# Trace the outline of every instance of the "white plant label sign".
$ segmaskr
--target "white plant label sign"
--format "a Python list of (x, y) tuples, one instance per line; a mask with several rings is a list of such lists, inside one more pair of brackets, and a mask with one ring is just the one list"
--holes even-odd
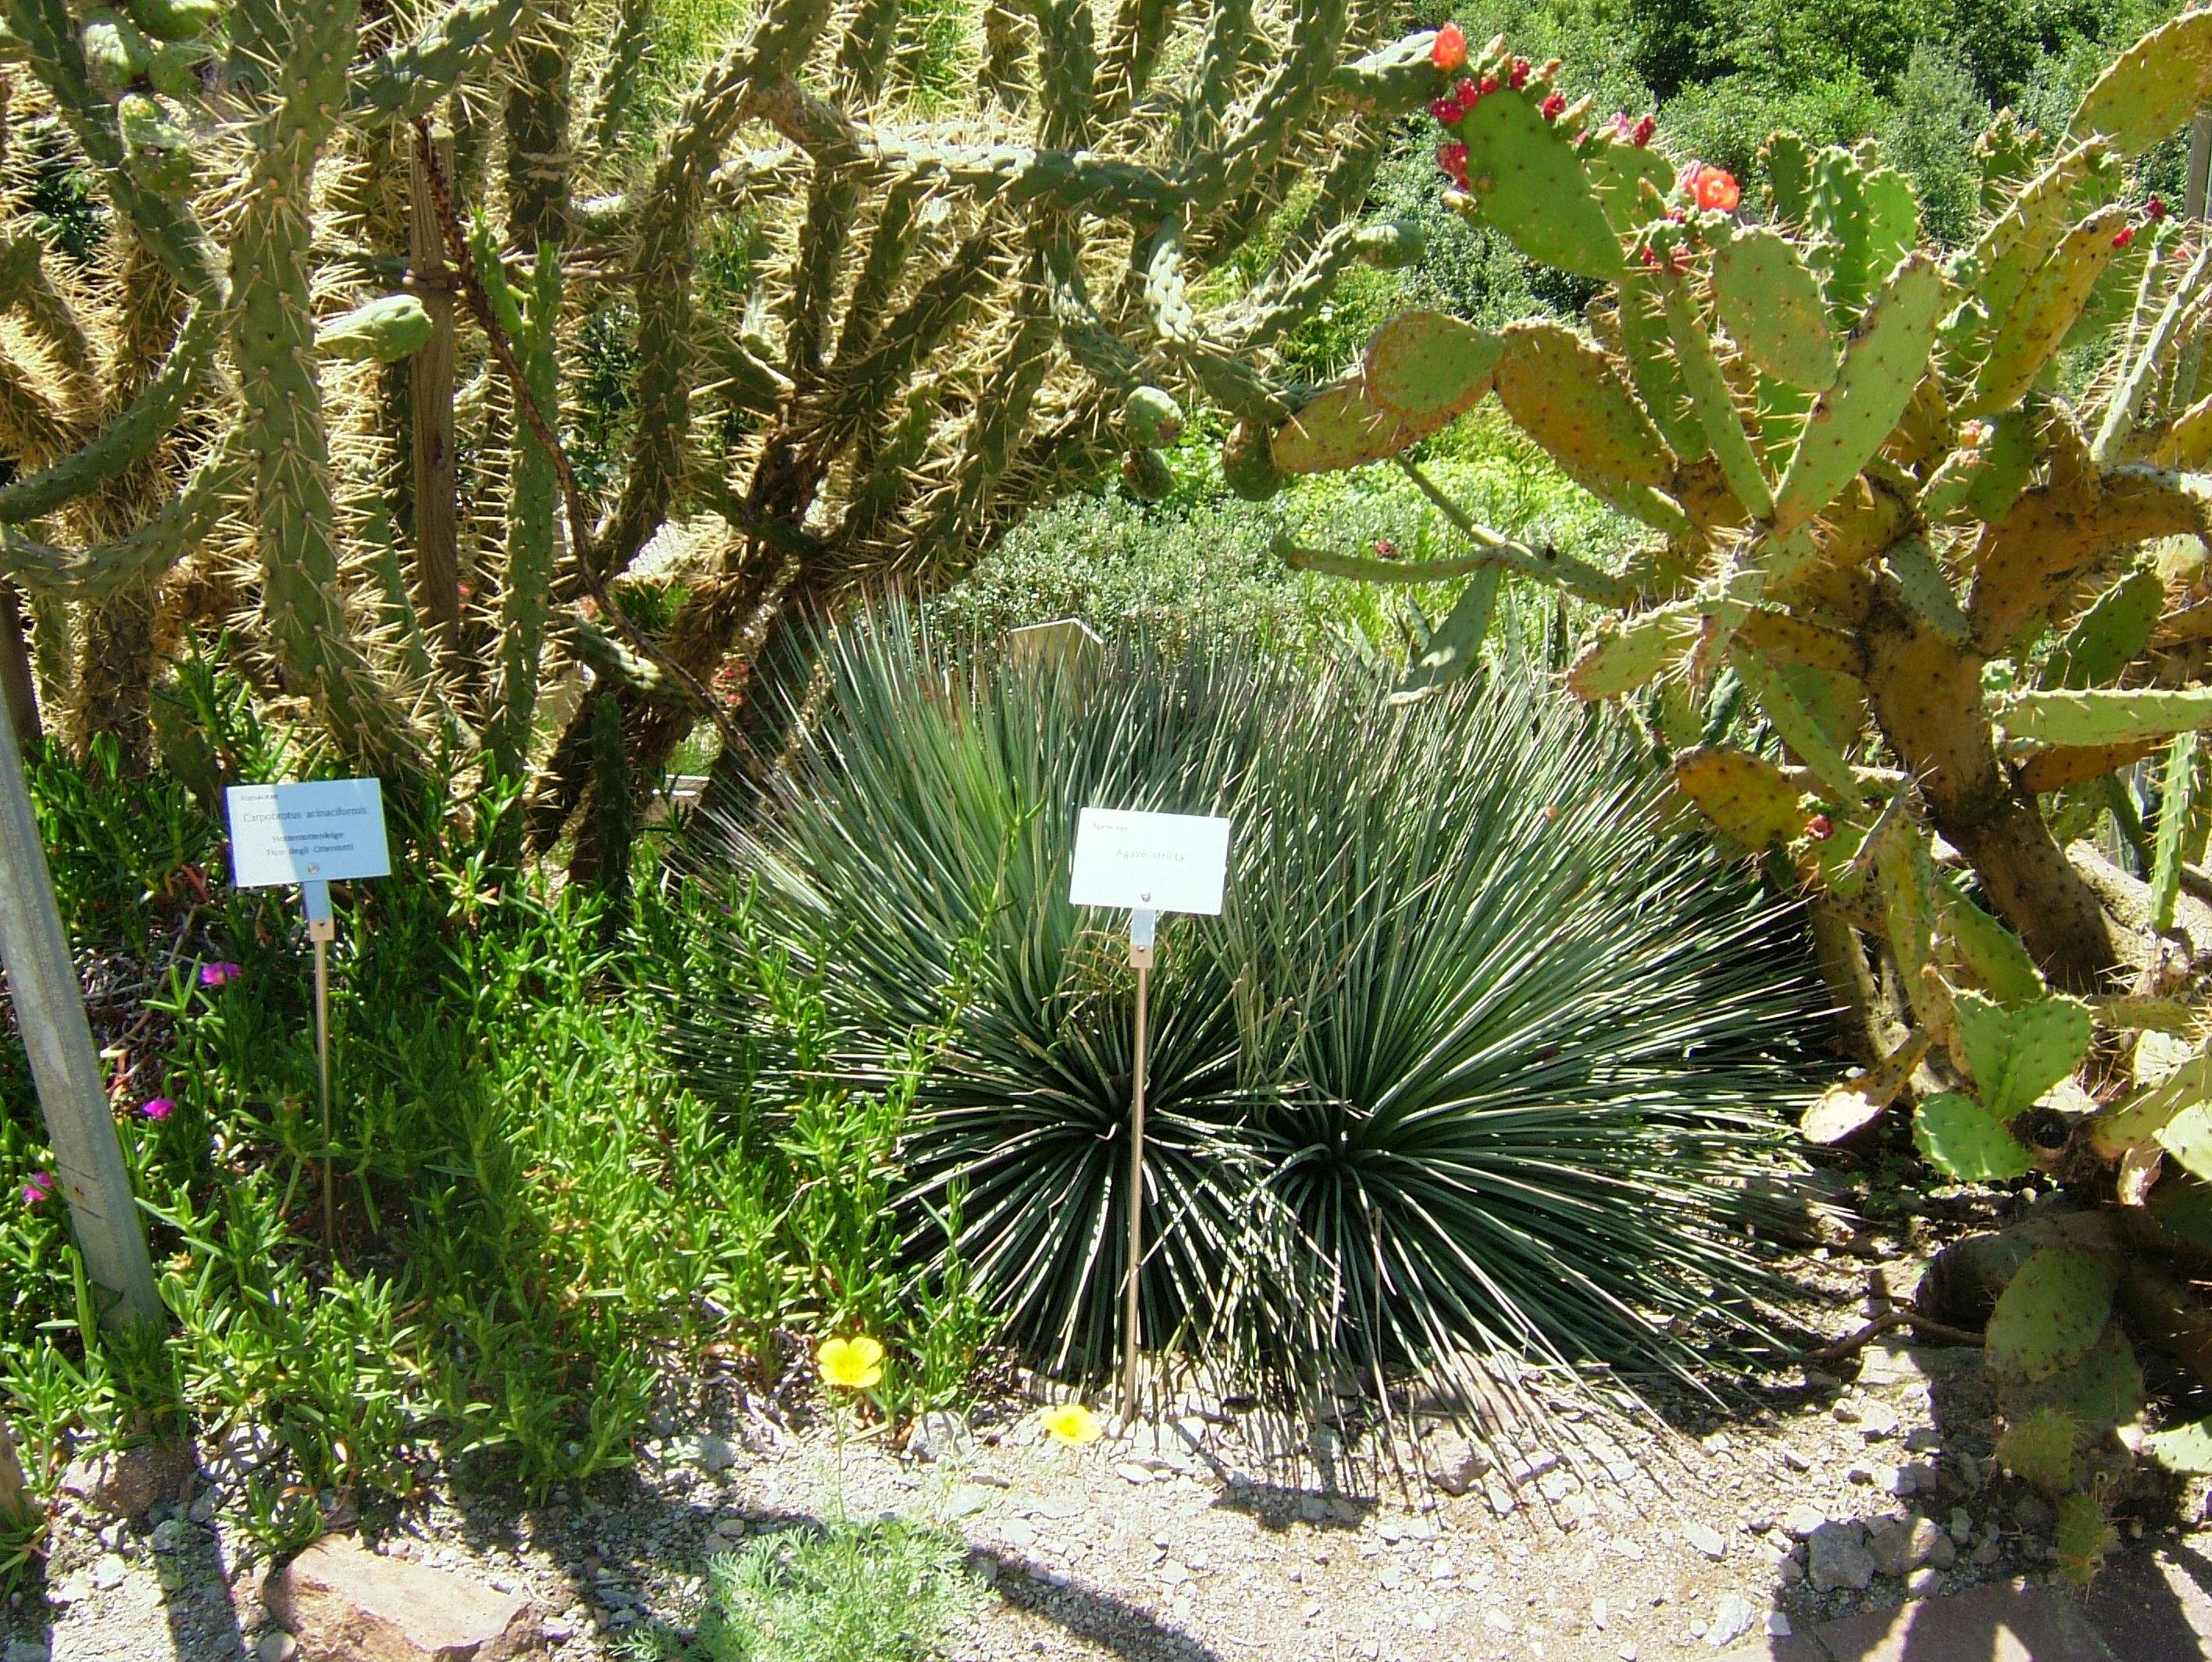
[(391, 870), (379, 779), (368, 779), (230, 786), (225, 793), (232, 844), (233, 883), (242, 888), (385, 876)]
[(1133, 911), (1218, 914), (1222, 908), (1232, 822), (1226, 818), (1093, 808), (1080, 811), (1073, 865), (1070, 899), (1074, 905), (1126, 908)]

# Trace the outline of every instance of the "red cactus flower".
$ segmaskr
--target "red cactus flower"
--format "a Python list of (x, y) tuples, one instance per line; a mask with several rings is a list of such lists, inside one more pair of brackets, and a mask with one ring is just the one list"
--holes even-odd
[(1566, 101), (1562, 94), (1553, 92), (1544, 99), (1540, 106), (1540, 112), (1546, 121), (1555, 121), (1565, 109)]
[(1518, 91), (1524, 87), (1531, 72), (1531, 66), (1527, 59), (1516, 58), (1512, 62), (1508, 76), (1507, 84), (1510, 89)]
[(1638, 148), (1647, 146), (1656, 131), (1656, 119), (1647, 113), (1636, 124), (1631, 136), (1631, 142)]
[(1698, 208), (1707, 211), (1731, 212), (1740, 204), (1741, 194), (1740, 185), (1732, 174), (1722, 167), (1695, 161), (1685, 172), (1683, 182)]
[(2114, 235), (2112, 240), (2112, 246), (2116, 249), (2124, 249), (2132, 242), (2136, 231), (2132, 226), (2124, 226)]
[(1437, 147), (1436, 160), (1441, 169), (1463, 189), (1468, 184), (1467, 165), (1468, 152), (1466, 144), (1453, 143)]
[(2144, 211), (2145, 218), (2154, 223), (2163, 221), (2168, 210), (2161, 197), (2154, 195), (2146, 203)]
[(1456, 70), (1466, 62), (1468, 45), (1464, 33), (1455, 22), (1446, 21), (1437, 31), (1431, 47), (1431, 57), (1434, 66), (1447, 73)]
[(1805, 828), (1806, 834), (1814, 841), (1825, 841), (1832, 835), (1832, 823), (1829, 816), (1825, 814), (1817, 814), (1808, 820)]

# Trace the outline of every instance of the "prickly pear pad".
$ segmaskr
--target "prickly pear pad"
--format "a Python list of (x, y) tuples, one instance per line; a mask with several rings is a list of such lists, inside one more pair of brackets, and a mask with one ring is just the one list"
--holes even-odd
[(1617, 278), (1624, 266), (1620, 243), (1600, 203), (1589, 173), (1570, 136), (1544, 117), (1528, 93), (1502, 89), (1486, 96), (1463, 118), (1457, 130), (1468, 149), (1467, 173), (1476, 213), (1531, 258), (1595, 281)]
[(1659, 488), (1672, 482), (1672, 462), (1659, 433), (1601, 350), (1561, 324), (1547, 319), (1530, 319), (1511, 325), (1503, 333), (1504, 350), (1496, 372), (1497, 391), (1510, 416), (1573, 475), (1597, 476)]
[(1752, 852), (1794, 839), (1803, 832), (1808, 818), (1801, 792), (1778, 765), (1753, 754), (1717, 747), (1698, 747), (1678, 754), (1672, 770), (1675, 786), (1716, 828)]
[(1815, 404), (1776, 495), (1775, 525), (1784, 531), (1808, 523), (1838, 495), (1875, 455), (1901, 419), (1915, 388), (1928, 369), (1942, 297), (1942, 279), (1930, 258), (1917, 252), (1901, 261), (1853, 334), (1834, 383)]
[(2087, 93), (2069, 125), (2069, 134), (2080, 138), (2094, 133), (2104, 135), (2125, 155), (2134, 157), (2170, 136), (2185, 124), (2192, 111), (2212, 100), (2212, 8), (2188, 11), (2148, 34), (2114, 61)]
[(1987, 1329), (1988, 1359), (1992, 1369), (2033, 1382), (2049, 1379), (2061, 1368), (2082, 1360), (2098, 1342), (2110, 1315), (2120, 1266), (2112, 1255), (2081, 1247), (2060, 1246), (2043, 1248), (2027, 1259), (1997, 1301)]
[(1763, 372), (1790, 385), (1818, 394), (1834, 381), (1838, 359), (1818, 282), (1790, 242), (1767, 227), (1747, 227), (1714, 251), (1711, 279), (1717, 315), (1729, 335)]
[(1472, 407), (1488, 392), (1503, 347), (1497, 335), (1433, 310), (1404, 313), (1385, 323), (1371, 338), (1363, 362), (1366, 390), (1376, 403), (1408, 416), (1428, 418), (1441, 414), (1448, 420)]

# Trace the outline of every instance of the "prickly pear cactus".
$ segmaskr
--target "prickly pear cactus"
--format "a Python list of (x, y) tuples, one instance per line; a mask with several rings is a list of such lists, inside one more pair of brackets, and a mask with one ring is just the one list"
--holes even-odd
[[(2113, 61), (2061, 135), (2001, 118), (1978, 148), (1986, 221), (1972, 244), (1950, 253), (1924, 246), (1910, 185), (1877, 156), (1777, 136), (1763, 150), (1767, 219), (1753, 221), (1735, 179), (1669, 147), (1650, 118), (1600, 121), (1556, 89), (1559, 70), (1439, 29), (1425, 66), (1443, 202), (1542, 261), (1602, 287), (1583, 326), (1543, 318), (1428, 348), (1440, 325), (1418, 313), (1378, 332), (1360, 372), (1232, 436), (1231, 475), (1291, 472), (1386, 461), (1486, 396), (1582, 486), (1648, 528), (1614, 585), (1445, 510), (1466, 543), (1425, 573), (1517, 575), (1563, 586), (1600, 611), (1566, 681), (1580, 697), (1632, 702), (1671, 763), (1679, 798), (1729, 849), (1757, 857), (1806, 898), (1822, 965), (1863, 1066), (1814, 1105), (1806, 1134), (1832, 1143), (1904, 1119), (1935, 1180), (2000, 1184), (2051, 1179), (2108, 1207), (2018, 1263), (1987, 1336), (2014, 1465), (2064, 1500), (2060, 1553), (2084, 1575), (2102, 1555), (2118, 1428), (2142, 1408), (2136, 1342), (2165, 1345), (2212, 1384), (2212, 1314), (2156, 1255), (2212, 1244), (2194, 1220), (2212, 1217), (2212, 1049), (2190, 1050), (2212, 1016), (2212, 881), (2199, 868), (2211, 828), (2199, 734), (2212, 724), (2204, 540), (2212, 525), (2212, 240), (2130, 183), (2130, 165), (2212, 97), (2212, 9), (2185, 12)], [(1419, 581), (1422, 567), (1287, 547), (1292, 562), (1341, 574)], [(1389, 364), (1428, 379), (1413, 409)], [(1480, 664), (1471, 646), (1422, 685)]]

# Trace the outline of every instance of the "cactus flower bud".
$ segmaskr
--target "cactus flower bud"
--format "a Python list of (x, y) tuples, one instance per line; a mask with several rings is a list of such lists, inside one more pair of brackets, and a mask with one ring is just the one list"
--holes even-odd
[(1825, 814), (1816, 814), (1808, 820), (1805, 828), (1806, 835), (1815, 841), (1826, 841), (1832, 835), (1833, 828), (1830, 817)]
[(1437, 147), (1436, 159), (1440, 168), (1459, 185), (1465, 187), (1468, 183), (1467, 166), (1468, 153), (1468, 147), (1464, 143), (1451, 143)]
[(1448, 95), (1437, 98), (1430, 102), (1429, 110), (1433, 118), (1442, 124), (1449, 125), (1456, 122), (1465, 112), (1455, 98)]
[(2154, 195), (2148, 198), (2144, 209), (2145, 218), (2154, 223), (2163, 221), (2168, 210), (2161, 197)]
[(2112, 246), (2116, 249), (2124, 249), (2133, 241), (2135, 232), (2133, 226), (2123, 226), (2114, 235), (2112, 240)]
[(1656, 131), (1656, 119), (1647, 113), (1636, 124), (1631, 135), (1631, 143), (1639, 148), (1647, 146)]
[(1481, 77), (1479, 89), (1480, 95), (1488, 95), (1496, 92), (1499, 89), (1500, 83), (1495, 76), (1486, 75)]
[(1466, 62), (1468, 45), (1464, 33), (1455, 22), (1447, 21), (1437, 29), (1431, 46), (1431, 60), (1436, 68), (1447, 73), (1455, 71)]
[(1518, 91), (1524, 87), (1531, 73), (1531, 66), (1527, 59), (1516, 58), (1513, 61), (1509, 73), (1507, 84), (1510, 89)]
[(1563, 94), (1553, 93), (1544, 98), (1540, 106), (1540, 112), (1545, 120), (1554, 121), (1565, 108), (1566, 101)]
[(1152, 385), (1140, 385), (1129, 393), (1123, 410), (1123, 426), (1135, 446), (1148, 447), (1175, 443), (1182, 433), (1185, 418), (1177, 401), (1165, 391)]

